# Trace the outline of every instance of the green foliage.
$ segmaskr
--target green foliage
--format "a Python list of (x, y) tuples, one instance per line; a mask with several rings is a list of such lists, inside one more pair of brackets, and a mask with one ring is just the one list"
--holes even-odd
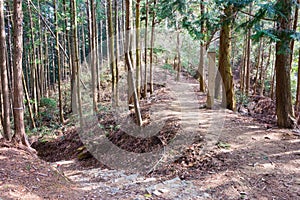
[(235, 97), (236, 95), (236, 100), (237, 104), (241, 105), (246, 106), (249, 104), (249, 100), (248, 96), (244, 94), (239, 91), (236, 91)]
[(217, 143), (217, 145), (219, 148), (226, 149), (230, 149), (231, 145), (227, 143), (221, 141)]
[(110, 108), (99, 104), (98, 107), (98, 111), (101, 112), (107, 112), (111, 109)]
[(261, 39), (259, 38), (265, 37), (269, 38), (271, 42), (276, 42), (280, 40), (276, 34), (277, 33), (273, 30), (275, 29), (265, 29), (255, 28), (254, 31), (255, 29), (255, 34), (251, 37), (253, 40), (258, 41)]
[(46, 97), (42, 98), (41, 97), (40, 104), (40, 110), (39, 114), (40, 118), (39, 119), (41, 123), (48, 121), (49, 122), (56, 121), (58, 113), (57, 107), (57, 103), (54, 99), (50, 98), (44, 98)]
[(290, 35), (291, 39), (295, 40), (300, 41), (300, 33), (295, 32)]
[(57, 105), (57, 103), (54, 99), (50, 98), (43, 97), (42, 99), (41, 97), (40, 103), (40, 107), (45, 107), (47, 109), (52, 109), (50, 110), (56, 109)]
[(153, 48), (153, 53), (157, 55), (162, 54), (165, 52), (166, 52), (166, 50), (161, 48)]
[(163, 69), (168, 71), (173, 74), (177, 73), (174, 71), (176, 70), (174, 70), (172, 65), (170, 64), (166, 64), (168, 63), (164, 64), (164, 65), (160, 67)]

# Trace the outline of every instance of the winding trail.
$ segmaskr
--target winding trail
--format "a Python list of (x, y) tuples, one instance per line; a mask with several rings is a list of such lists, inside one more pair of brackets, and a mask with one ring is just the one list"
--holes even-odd
[[(197, 137), (201, 136), (204, 144), (198, 154), (206, 155), (214, 152), (210, 158), (210, 165), (206, 168), (182, 168), (184, 173), (190, 173), (193, 178), (189, 180), (183, 180), (179, 177), (171, 178), (166, 180), (159, 177), (149, 177), (142, 173), (130, 173), (120, 170), (105, 170), (101, 169), (81, 170), (68, 170), (68, 166), (73, 163), (64, 164), (64, 173), (69, 179), (78, 184), (78, 188), (85, 194), (77, 199), (134, 199), (138, 200), (151, 199), (173, 199), (177, 200), (186, 199), (261, 199), (297, 199), (300, 195), (300, 169), (299, 148), (300, 136), (293, 136), (293, 132), (288, 130), (272, 129), (266, 130), (263, 124), (259, 124), (249, 117), (244, 117), (239, 114), (219, 109), (210, 110), (202, 108), (206, 97), (194, 91), (198, 86), (197, 81), (182, 76), (180, 82), (175, 82), (174, 75), (157, 67), (154, 78), (156, 83), (165, 85), (165, 89), (174, 99), (170, 102), (153, 108), (153, 118), (161, 120), (176, 116), (180, 119), (181, 130), (172, 143), (166, 147), (163, 157), (154, 167), (158, 168), (171, 162), (180, 155), (184, 149), (188, 148)], [(221, 141), (221, 147), (216, 144)]]
[[(152, 109), (153, 113), (150, 117), (155, 120), (164, 121), (169, 118), (176, 117), (180, 119), (181, 130), (170, 144), (166, 146), (164, 153), (156, 166), (149, 166), (155, 168), (162, 164), (170, 163), (180, 155), (197, 137), (204, 136), (205, 145), (203, 147), (203, 153), (210, 151), (214, 148), (217, 141), (224, 122), (224, 110), (212, 110), (200, 109), (199, 95), (197, 95), (195, 91), (198, 86), (198, 82), (188, 77), (182, 76), (180, 82), (175, 81), (175, 76), (167, 71), (156, 67), (154, 78), (155, 77), (154, 83), (158, 84), (165, 85), (165, 89), (173, 100), (170, 102), (158, 106), (154, 105)], [(84, 199), (147, 199), (147, 197), (162, 199), (206, 199), (211, 198), (209, 194), (202, 191), (197, 192), (196, 188), (191, 181), (185, 181), (178, 178), (162, 181), (156, 178), (147, 178), (141, 173), (137, 173), (129, 174), (121, 170), (105, 170), (101, 169), (81, 170), (67, 170), (73, 163), (62, 163), (59, 165), (64, 165), (64, 173), (71, 181), (79, 184), (81, 188), (85, 193)]]

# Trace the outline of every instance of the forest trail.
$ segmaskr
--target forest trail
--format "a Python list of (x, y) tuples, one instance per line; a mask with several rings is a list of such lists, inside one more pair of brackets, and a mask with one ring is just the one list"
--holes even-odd
[[(276, 129), (257, 121), (253, 118), (236, 113), (219, 109), (209, 110), (204, 108), (206, 97), (197, 91), (198, 85), (197, 81), (182, 74), (180, 83), (175, 81), (175, 75), (168, 71), (156, 68), (155, 83), (164, 86), (160, 91), (163, 95), (168, 95), (167, 101), (156, 95), (148, 97), (162, 103), (154, 105), (152, 119), (161, 119), (165, 121), (169, 118), (176, 117), (180, 119), (180, 129), (172, 143), (166, 145), (164, 157), (155, 166), (151, 166), (150, 174), (140, 173), (129, 173), (122, 170), (112, 170), (103, 168), (79, 168), (76, 160), (64, 160), (50, 163), (50, 166), (43, 161), (26, 155), (20, 159), (8, 154), (5, 148), (1, 148), (1, 159), (2, 177), (0, 183), (5, 183), (0, 188), (1, 193), (0, 197), (5, 199), (13, 194), (17, 197), (36, 199), (125, 199), (178, 199), (266, 199), (298, 199), (300, 195), (300, 135), (298, 131)], [(12, 174), (9, 166), (17, 166), (15, 171), (21, 172)]]
[(173, 151), (166, 151), (164, 157), (155, 167), (153, 173), (146, 175), (115, 170), (100, 169), (68, 171), (66, 165), (65, 175), (80, 186), (85, 192), (85, 199), (198, 199), (297, 199), (300, 194), (300, 168), (299, 133), (287, 130), (273, 129), (246, 116), (242, 116), (238, 113), (216, 109), (212, 110), (202, 108), (205, 103), (205, 96), (197, 92), (198, 85), (197, 81), (186, 76), (182, 76), (180, 82), (175, 82), (174, 74), (156, 67), (155, 83), (165, 85), (164, 91), (170, 94), (173, 100), (157, 110), (161, 111), (153, 114), (155, 119), (165, 119), (174, 116), (180, 117), (181, 130), (177, 135), (175, 141), (167, 147)]
[[(184, 151), (194, 143), (197, 139), (202, 142), (201, 152), (199, 154), (204, 155), (208, 152), (213, 151), (218, 141), (218, 138), (224, 122), (226, 110), (213, 110), (199, 109), (201, 106), (199, 96), (196, 92), (198, 86), (198, 82), (188, 76), (182, 76), (180, 81), (175, 81), (175, 75), (167, 71), (157, 67), (155, 71), (155, 78), (154, 83), (158, 85), (164, 85), (163, 91), (169, 94), (171, 100), (158, 105), (153, 104), (151, 120), (155, 121), (158, 120), (164, 122), (171, 118), (175, 117), (180, 119), (180, 130), (172, 142), (166, 146), (163, 157), (151, 170), (159, 170), (160, 167), (170, 164), (177, 158), (181, 156)], [(72, 164), (67, 162), (64, 167), (64, 174), (72, 181), (81, 185), (86, 192), (86, 199), (92, 198), (111, 199), (179, 199), (210, 199), (211, 195), (201, 190), (197, 190), (192, 181), (182, 180), (178, 177), (162, 178), (137, 173), (129, 174), (124, 171), (103, 169), (81, 170), (68, 170), (68, 165)], [(64, 162), (59, 162), (54, 165), (64, 165)], [(157, 98), (153, 96), (149, 98)]]

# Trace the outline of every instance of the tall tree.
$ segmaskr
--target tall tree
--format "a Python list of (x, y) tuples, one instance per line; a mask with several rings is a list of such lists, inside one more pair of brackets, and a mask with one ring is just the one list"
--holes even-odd
[(80, 124), (81, 127), (83, 127), (83, 120), (82, 105), (80, 87), (80, 68), (79, 61), (78, 42), (77, 21), (76, 0), (71, 0), (71, 17), (72, 37), (72, 48), (71, 46), (72, 52), (72, 79), (73, 87), (72, 91), (74, 94), (73, 99), (75, 95), (78, 104), (76, 104), (76, 108), (78, 112), (75, 114), (79, 114)]
[(151, 31), (150, 48), (150, 92), (152, 95), (154, 91), (153, 84), (153, 53), (155, 52), (153, 52), (155, 37), (155, 24), (156, 12), (155, 12), (157, 0), (155, 0), (153, 1), (152, 14), (152, 26)]
[(9, 141), (11, 138), (10, 117), (10, 105), (9, 94), (8, 81), (7, 66), (6, 57), (6, 53), (5, 49), (7, 49), (6, 42), (5, 26), (4, 17), (4, 2), (0, 0), (0, 48), (2, 49), (0, 52), (0, 60), (1, 80), (2, 87), (3, 101), (3, 115), (4, 113), (3, 121), (3, 125), (2, 123), (4, 134), (4, 138)]
[(147, 73), (148, 68), (147, 65), (148, 65), (147, 61), (147, 57), (148, 53), (147, 54), (148, 48), (148, 43), (147, 45), (148, 39), (148, 20), (149, 16), (148, 7), (148, 0), (146, 0), (146, 4), (145, 5), (146, 9), (145, 10), (146, 14), (145, 23), (145, 27), (144, 44), (144, 66), (145, 64), (144, 71), (144, 81), (143, 96), (145, 99), (147, 92), (147, 83), (148, 85), (147, 80), (148, 82)]
[(91, 64), (92, 84), (92, 88), (93, 104), (93, 108), (94, 112), (97, 112), (98, 108), (97, 107), (97, 95), (98, 97), (97, 90), (97, 66), (97, 57), (96, 38), (97, 40), (96, 31), (96, 25), (95, 2), (94, 0), (90, 0), (90, 9), (88, 8), (86, 9), (90, 10), (89, 14), (89, 28), (90, 44), (91, 60)]
[(30, 83), (31, 89), (31, 93), (33, 98), (34, 104), (34, 111), (37, 116), (38, 112), (38, 107), (37, 88), (37, 79), (36, 74), (37, 68), (36, 43), (35, 34), (34, 30), (35, 28), (31, 9), (30, 0), (27, 0), (28, 9), (29, 13), (30, 26), (30, 30), (31, 48), (31, 64), (32, 62), (31, 69), (31, 79)]
[[(205, 51), (204, 42), (202, 41), (200, 41), (200, 51), (199, 64), (198, 68), (199, 76), (199, 80), (200, 92), (204, 92), (205, 90), (204, 70), (204, 49)], [(200, 7), (200, 12), (201, 16), (204, 15), (205, 9), (204, 0), (201, 0)], [(201, 27), (201, 34), (204, 35), (205, 33), (204, 21), (201, 21), (200, 25)]]
[[(300, 111), (300, 49), (297, 51), (299, 52), (298, 63), (297, 81), (297, 85), (296, 98), (296, 103), (295, 108), (297, 113), (299, 113)], [(299, 119), (298, 120), (299, 122)]]
[(114, 49), (115, 51), (114, 44), (114, 29), (112, 17), (112, 0), (107, 0), (107, 13), (108, 29), (108, 33), (109, 39), (108, 37), (109, 43), (109, 48), (108, 46), (109, 52), (110, 59), (109, 57), (110, 64), (109, 62), (112, 78), (112, 105), (115, 106), (116, 104), (116, 80), (117, 82), (116, 75), (116, 65), (114, 55)]
[(276, 5), (278, 12), (276, 19), (277, 23), (277, 36), (279, 40), (276, 43), (276, 59), (275, 63), (276, 75), (276, 105), (277, 123), (279, 127), (286, 128), (293, 128), (295, 124), (293, 108), (292, 103), (290, 72), (290, 65), (291, 59), (290, 52), (291, 38), (289, 35), (291, 32), (291, 16), (293, 1), (291, 0), (277, 0)]
[(63, 105), (62, 94), (61, 81), (62, 77), (61, 74), (61, 57), (59, 45), (59, 38), (58, 21), (58, 15), (57, 0), (53, 0), (54, 12), (55, 31), (55, 35), (56, 47), (55, 45), (56, 53), (56, 62), (58, 74), (58, 84), (59, 102), (59, 111), (60, 121), (63, 125), (64, 121), (64, 116)]
[[(248, 96), (250, 92), (250, 84), (251, 62), (250, 64), (251, 60), (251, 30), (250, 27), (247, 31), (247, 45), (246, 56), (245, 73), (245, 81), (244, 79), (246, 95)], [(252, 12), (252, 4), (250, 4), (249, 10), (250, 16)]]
[(14, 114), (14, 119), (15, 133), (13, 137), (13, 142), (21, 147), (25, 147), (31, 152), (35, 153), (36, 151), (30, 147), (25, 131), (24, 120), (24, 115), (23, 94), (22, 71), (22, 64), (23, 42), (23, 17), (22, 4), (22, 0), (14, 0), (14, 14), (13, 18), (14, 24), (14, 51), (13, 49), (14, 57), (13, 63), (14, 73), (14, 100), (13, 104)]
[(140, 126), (142, 125), (142, 121), (140, 109), (138, 96), (136, 90), (135, 84), (133, 76), (133, 71), (132, 62), (130, 56), (130, 40), (131, 22), (130, 24), (131, 12), (132, 4), (131, 0), (127, 0), (125, 1), (126, 5), (126, 28), (125, 47), (125, 60), (128, 70), (128, 77), (127, 75), (128, 83), (128, 97), (129, 99), (132, 95), (134, 99), (134, 104), (135, 112), (137, 120), (137, 124)]
[(116, 89), (115, 93), (116, 97), (115, 98), (115, 103), (117, 107), (119, 104), (119, 67), (118, 69), (119, 64), (120, 48), (120, 36), (119, 29), (120, 31), (119, 20), (119, 15), (118, 0), (115, 0), (114, 2), (115, 12), (115, 16), (114, 14), (115, 20), (114, 19), (115, 27), (115, 64), (116, 84)]
[(140, 74), (141, 70), (140, 51), (140, 0), (137, 0), (136, 3), (136, 15), (135, 19), (136, 31), (136, 84), (138, 97), (140, 97), (141, 91), (141, 78)]
[(220, 38), (219, 60), (219, 71), (222, 78), (223, 84), (223, 94), (222, 101), (224, 105), (227, 109), (235, 110), (236, 106), (234, 94), (233, 76), (230, 62), (231, 56), (231, 31), (233, 12), (233, 5), (230, 4), (225, 6), (224, 11), (224, 20), (221, 27)]

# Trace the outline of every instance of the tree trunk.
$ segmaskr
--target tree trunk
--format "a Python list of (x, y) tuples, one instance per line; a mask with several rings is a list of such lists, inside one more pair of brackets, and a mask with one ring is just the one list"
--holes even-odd
[[(200, 43), (200, 54), (198, 70), (199, 76), (199, 82), (200, 92), (205, 92), (205, 88), (204, 71), (204, 45), (202, 41)], [(205, 0), (201, 0), (200, 7), (201, 16), (204, 15), (205, 10), (204, 1)], [(201, 25), (201, 34), (205, 34), (204, 22), (201, 22), (200, 27)]]
[(14, 58), (13, 62), (14, 74), (14, 100), (13, 104), (14, 114), (14, 119), (15, 133), (12, 139), (14, 143), (20, 146), (20, 147), (24, 147), (32, 153), (36, 153), (36, 151), (30, 147), (25, 131), (24, 120), (24, 114), (23, 95), (22, 72), (22, 64), (23, 42), (23, 17), (22, 4), (22, 0), (14, 0)]
[[(45, 66), (46, 71), (45, 74), (45, 85), (46, 97), (50, 96), (49, 95), (50, 83), (51, 80), (50, 79), (50, 68), (49, 59), (46, 59)], [(44, 35), (45, 45), (45, 58), (48, 58), (49, 56), (48, 43), (48, 39), (46, 31)]]
[(293, 128), (295, 125), (294, 114), (292, 104), (291, 88), (290, 71), (290, 50), (286, 47), (290, 46), (291, 39), (288, 37), (286, 37), (286, 33), (291, 27), (291, 16), (292, 0), (278, 0), (277, 3), (279, 5), (281, 14), (278, 14), (277, 19), (278, 24), (277, 25), (277, 33), (280, 40), (276, 42), (276, 59), (275, 63), (276, 75), (276, 105), (277, 123), (279, 127), (284, 128)]
[(136, 3), (136, 15), (135, 19), (136, 31), (136, 83), (138, 99), (140, 99), (141, 89), (141, 78), (140, 74), (141, 70), (140, 51), (140, 0), (137, 0)]
[(31, 105), (29, 96), (25, 80), (24, 73), (22, 73), (22, 80), (25, 96), (25, 98), (27, 102), (29, 114), (31, 122), (32, 128), (36, 128), (34, 117), (34, 114), (33, 114)]
[[(270, 63), (272, 49), (272, 45), (270, 45), (268, 54), (267, 61), (265, 65), (265, 66), (264, 68), (262, 64), (262, 66), (261, 81), (260, 79), (261, 85), (260, 92), (260, 96), (264, 96), (265, 85), (266, 73), (268, 70)], [(263, 60), (262, 63), (263, 65)]]
[(91, 21), (90, 20), (89, 27), (89, 36), (91, 37), (90, 44), (91, 61), (91, 65), (92, 85), (92, 90), (93, 104), (93, 108), (94, 114), (96, 114), (98, 109), (97, 104), (97, 95), (98, 97), (97, 88), (97, 54), (96, 41), (97, 37), (96, 32), (96, 19), (95, 6), (95, 2), (94, 0), (90, 0), (90, 8), (89, 17)]
[(54, 16), (55, 28), (56, 44), (55, 48), (56, 50), (56, 54), (57, 62), (56, 62), (58, 74), (58, 84), (59, 102), (59, 111), (60, 121), (63, 125), (64, 123), (64, 119), (63, 102), (62, 97), (61, 80), (61, 60), (59, 44), (58, 19), (58, 15), (57, 4), (56, 0), (53, 0), (54, 10)]
[(112, 78), (112, 104), (114, 108), (116, 105), (116, 65), (114, 55), (114, 32), (113, 28), (112, 11), (112, 4), (111, 0), (107, 0), (107, 13), (108, 27), (109, 45), (109, 52), (110, 60), (109, 58), (110, 64), (109, 62)]
[(106, 24), (106, 46), (107, 44), (106, 48), (107, 46), (106, 50), (107, 60), (108, 65), (109, 65), (111, 61), (110, 62), (109, 47), (109, 27), (108, 29), (109, 25), (108, 13), (108, 9), (109, 9), (107, 4), (108, 0), (106, 0), (106, 3), (104, 3), (105, 7)]
[(80, 124), (81, 129), (83, 126), (83, 119), (81, 98), (80, 85), (80, 70), (79, 61), (78, 42), (77, 27), (77, 23), (76, 0), (71, 0), (71, 16), (72, 36), (72, 69), (73, 67), (72, 71), (73, 87), (74, 87), (72, 92), (75, 94), (76, 94), (77, 100), (76, 109), (77, 107), (78, 111)]
[[(12, 101), (13, 99), (13, 79), (13, 59), (12, 40), (13, 42), (12, 36), (12, 32), (10, 28), (8, 28), (7, 35), (8, 41), (7, 45), (8, 45), (7, 65), (8, 75), (8, 81), (9, 85), (8, 85), (10, 92), (11, 90), (10, 95)], [(12, 27), (12, 21), (13, 21), (12, 17), (8, 17), (7, 22), (7, 27)], [(6, 8), (8, 12), (11, 12), (10, 5), (10, 1), (6, 1)]]
[(8, 80), (7, 67), (6, 56), (6, 52), (5, 50), (7, 49), (6, 42), (5, 26), (4, 17), (4, 8), (3, 1), (0, 1), (0, 48), (2, 49), (0, 52), (0, 60), (1, 80), (2, 89), (3, 101), (3, 115), (4, 113), (3, 120), (3, 125), (2, 123), (4, 134), (4, 138), (8, 141), (12, 140), (11, 139), (10, 117), (10, 102), (9, 95)]
[[(246, 59), (247, 57), (246, 62), (246, 69), (245, 74), (246, 72), (245, 87), (246, 87), (245, 90), (247, 96), (249, 96), (250, 92), (250, 78), (251, 68), (250, 70), (251, 66), (251, 54), (250, 56), (251, 52), (251, 29), (249, 29), (247, 33), (247, 48)], [(251, 14), (251, 10), (252, 10), (250, 6), (250, 12)]]
[(256, 64), (256, 68), (255, 83), (253, 89), (253, 94), (256, 95), (257, 88), (259, 77), (258, 79), (259, 74), (259, 70), (261, 66), (261, 52), (263, 51), (262, 48), (262, 39), (260, 39), (259, 45), (257, 53)]
[[(44, 95), (44, 87), (43, 87), (45, 82), (44, 79), (44, 65), (43, 60), (44, 62), (43, 47), (43, 37), (42, 32), (43, 34), (43, 28), (41, 23), (40, 14), (38, 17), (38, 26), (40, 31), (38, 34), (39, 43), (38, 47), (38, 58), (39, 60), (37, 69), (38, 69), (37, 73), (38, 78), (37, 87), (38, 90), (37, 94), (38, 102), (40, 102), (41, 97), (45, 96)], [(40, 0), (37, 0), (38, 11), (39, 9), (40, 11)]]
[(297, 81), (297, 85), (296, 100), (296, 104), (295, 108), (297, 113), (298, 113), (298, 117), (299, 117), (300, 107), (300, 48), (299, 50), (298, 65), (298, 72)]
[(246, 35), (245, 39), (243, 51), (242, 63), (240, 67), (240, 91), (243, 95), (245, 91), (245, 76), (246, 72), (245, 74), (246, 68), (246, 57), (247, 43), (248, 39), (247, 41), (247, 37)]
[(154, 3), (153, 7), (152, 22), (151, 36), (150, 47), (150, 94), (153, 94), (154, 90), (153, 85), (153, 51), (154, 45), (155, 29), (155, 20), (156, 14), (154, 10), (155, 10), (156, 4), (156, 2), (158, 1), (154, 0), (153, 5)]
[(148, 47), (148, 43), (147, 45), (148, 39), (148, 21), (149, 15), (148, 8), (149, 10), (148, 5), (148, 0), (146, 0), (146, 9), (145, 28), (144, 45), (145, 49), (144, 47), (144, 66), (145, 64), (144, 73), (144, 84), (143, 93), (143, 97), (146, 98), (147, 94), (147, 85), (148, 83), (147, 84), (148, 79), (147, 75), (148, 65), (147, 60), (148, 52), (147, 54)]
[(176, 81), (179, 82), (180, 80), (181, 64), (181, 57), (180, 42), (180, 33), (179, 26), (177, 26), (177, 48), (176, 46), (177, 52), (177, 56), (178, 60), (177, 67), (177, 74)]
[[(295, 7), (295, 11), (293, 23), (293, 27), (292, 27), (294, 32), (298, 31), (297, 30), (298, 20), (298, 15), (299, 5), (296, 5)], [(294, 45), (294, 40), (292, 40), (291, 43), (291, 48), (290, 46), (291, 51), (290, 58), (291, 62), (290, 63), (290, 68), (292, 68), (293, 59)]]
[[(140, 109), (138, 96), (136, 90), (133, 74), (132, 64), (129, 53), (130, 49), (130, 37), (131, 25), (130, 21), (131, 13), (131, 0), (126, 0), (126, 27), (125, 50), (125, 59), (128, 69), (128, 83), (131, 85), (128, 85), (128, 97), (133, 96), (134, 98), (134, 104), (135, 112), (137, 120), (137, 124), (140, 126), (142, 125), (142, 121)], [(132, 91), (130, 89), (131, 87)]]
[(118, 8), (118, 0), (116, 0), (114, 1), (115, 5), (115, 24), (115, 80), (116, 85), (115, 90), (115, 103), (117, 107), (119, 104), (119, 72), (118, 68), (119, 62), (119, 53), (120, 55), (119, 48), (119, 36), (118, 13), (119, 9)]
[(232, 10), (232, 6), (229, 6), (225, 8), (225, 15), (227, 19), (227, 22), (224, 22), (221, 28), (220, 38), (219, 63), (219, 71), (222, 78), (223, 83), (222, 102), (223, 104), (227, 109), (234, 110), (236, 109), (236, 105), (234, 93), (233, 77), (232, 72), (230, 61), (231, 55), (231, 24)]
[(31, 45), (32, 51), (32, 58), (31, 56), (32, 61), (31, 76), (31, 93), (33, 98), (34, 112), (37, 116), (38, 112), (37, 92), (36, 81), (36, 75), (37, 65), (36, 50), (34, 30), (34, 25), (32, 17), (31, 7), (30, 4), (30, 0), (27, 0), (28, 9), (29, 13), (30, 27), (31, 42), (32, 46)]

